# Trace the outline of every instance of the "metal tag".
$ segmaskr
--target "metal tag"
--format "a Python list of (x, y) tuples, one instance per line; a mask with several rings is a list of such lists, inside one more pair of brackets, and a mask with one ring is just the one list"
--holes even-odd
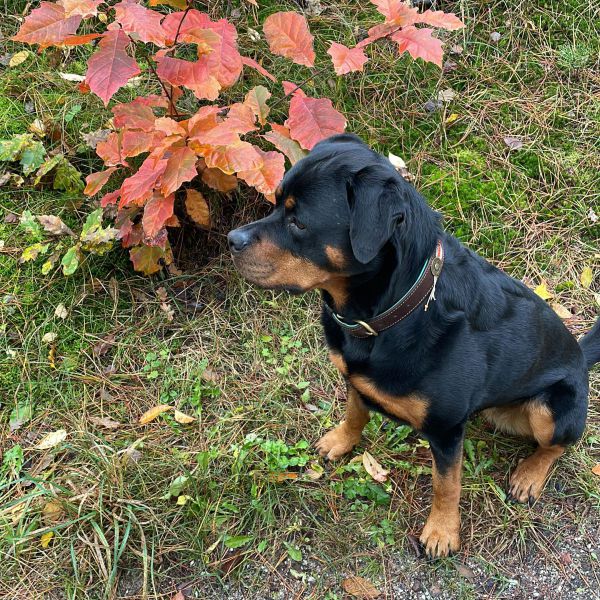
[(443, 262), (440, 257), (435, 256), (432, 261), (430, 269), (434, 277), (439, 277), (440, 274), (442, 269)]

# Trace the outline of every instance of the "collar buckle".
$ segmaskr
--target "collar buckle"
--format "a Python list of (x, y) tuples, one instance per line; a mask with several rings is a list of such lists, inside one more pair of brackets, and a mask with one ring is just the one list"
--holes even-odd
[(360, 320), (355, 320), (355, 324), (356, 323), (360, 325), (366, 330), (366, 334), (370, 336), (378, 336), (378, 332), (373, 329), (369, 324), (364, 321)]

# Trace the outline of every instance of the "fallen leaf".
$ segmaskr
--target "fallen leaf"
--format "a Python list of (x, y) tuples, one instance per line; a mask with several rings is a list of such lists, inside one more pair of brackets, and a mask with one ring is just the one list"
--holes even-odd
[(559, 303), (555, 302), (551, 304), (552, 309), (554, 310), (561, 319), (568, 319), (573, 317), (573, 314), (563, 305)]
[(45, 343), (49, 344), (54, 342), (57, 338), (57, 333), (53, 332), (47, 332), (42, 338), (42, 342)]
[(368, 580), (362, 577), (357, 576), (353, 576), (342, 580), (342, 586), (345, 591), (352, 596), (364, 599), (373, 599), (381, 597), (381, 592)]
[(455, 567), (457, 571), (461, 576), (469, 579), (473, 579), (475, 578), (475, 574), (471, 568), (461, 563), (457, 563)]
[(95, 131), (85, 133), (81, 133), (81, 138), (86, 144), (88, 146), (93, 149), (96, 149), (97, 144), (101, 142), (105, 142), (111, 133), (111, 129), (100, 129)]
[(593, 280), (593, 274), (592, 269), (588, 266), (586, 266), (582, 271), (580, 278), (581, 283), (583, 287), (588, 288), (590, 287)]
[(42, 120), (37, 118), (29, 125), (28, 130), (42, 138), (46, 133), (46, 126)]
[[(58, 75), (63, 79), (67, 81), (74, 82), (81, 82), (85, 81), (85, 75), (81, 75), (69, 73), (59, 72)], [(85, 135), (87, 134), (83, 134), (81, 135)]]
[(33, 409), (32, 403), (26, 400), (24, 403), (16, 405), (12, 411), (9, 420), (9, 429), (11, 433), (18, 430), (21, 426), (31, 420)]
[(500, 33), (498, 32), (494, 32), (490, 33), (490, 41), (497, 43), (501, 38), (502, 37)]
[(547, 300), (553, 297), (554, 295), (548, 290), (547, 285), (545, 282), (543, 282), (537, 286), (534, 290), (534, 291), (538, 296), (544, 300)]
[(324, 474), (324, 469), (319, 463), (313, 462), (310, 467), (306, 469), (305, 474), (309, 479), (313, 480), (317, 480), (321, 478)]
[(298, 473), (294, 472), (282, 472), (278, 473), (270, 473), (267, 478), (270, 482), (280, 483), (287, 480), (294, 480), (298, 478)]
[(446, 90), (441, 90), (438, 94), (438, 100), (445, 103), (451, 102), (456, 96), (456, 92), (454, 90), (450, 89), (444, 89)]
[(51, 215), (38, 215), (37, 219), (43, 227), (45, 231), (57, 236), (65, 235), (69, 235), (74, 236), (73, 232), (59, 217)]
[(196, 420), (195, 417), (190, 416), (176, 409), (174, 411), (174, 415), (175, 421), (181, 424), (188, 424), (193, 422)]
[(139, 422), (140, 424), (144, 425), (149, 423), (165, 412), (172, 410), (172, 407), (168, 405), (163, 404), (152, 407), (148, 410), (140, 417)]
[(50, 542), (54, 536), (54, 532), (51, 531), (44, 534), (40, 537), (40, 544), (42, 548), (46, 548), (49, 546)]
[(58, 430), (50, 433), (45, 436), (38, 443), (35, 448), (39, 450), (43, 450), (50, 449), (56, 446), (66, 439), (68, 433), (63, 428)]
[(102, 356), (108, 352), (111, 349), (115, 342), (115, 334), (111, 333), (105, 336), (93, 345), (92, 349), (92, 353), (96, 356)]
[(517, 150), (522, 148), (523, 146), (523, 142), (520, 138), (509, 136), (507, 136), (503, 138), (503, 140), (507, 147), (508, 147), (512, 150)]
[(588, 217), (592, 223), (596, 223), (597, 222), (599, 218), (598, 216), (592, 208), (590, 208), (588, 212)]
[(600, 476), (600, 463), (599, 463), (595, 465), (591, 470), (594, 475)]
[(68, 312), (64, 304), (60, 303), (56, 308), (54, 313), (56, 317), (63, 319), (66, 319)]
[(114, 420), (109, 417), (89, 417), (89, 421), (96, 426), (111, 430), (119, 428), (122, 424)]
[(44, 506), (42, 510), (42, 518), (45, 523), (55, 523), (60, 520), (64, 512), (62, 507), (60, 503), (56, 500), (52, 500), (47, 502)]
[(446, 125), (450, 125), (456, 121), (459, 117), (459, 114), (457, 113), (452, 113), (446, 118), (445, 123)]
[(34, 54), (28, 50), (23, 50), (18, 52), (11, 57), (9, 61), (9, 67), (15, 67), (21, 64), (27, 60), (29, 56)]
[(362, 462), (365, 469), (371, 476), (375, 481), (382, 483), (386, 481), (389, 471), (384, 469), (369, 452), (364, 452), (362, 456)]

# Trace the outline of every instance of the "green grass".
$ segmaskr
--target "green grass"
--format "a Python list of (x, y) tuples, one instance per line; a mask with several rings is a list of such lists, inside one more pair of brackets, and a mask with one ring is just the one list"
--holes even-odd
[[(73, 277), (40, 274), (41, 261), (18, 265), (19, 252), (31, 242), (21, 228), (3, 221), (8, 212), (58, 215), (77, 228), (89, 211), (88, 201), (32, 189), (1, 187), (0, 196), (0, 390), (0, 595), (9, 598), (170, 598), (179, 586), (188, 586), (192, 598), (345, 598), (340, 581), (353, 573), (371, 579), (390, 599), (439, 590), (442, 598), (508, 597), (520, 589), (527, 598), (537, 589), (548, 597), (587, 597), (597, 584), (599, 479), (590, 473), (600, 454), (599, 385), (598, 373), (592, 375), (590, 418), (585, 437), (561, 461), (540, 502), (532, 508), (504, 503), (507, 474), (531, 446), (494, 433), (477, 419), (470, 428), (464, 473), (462, 554), (433, 564), (416, 557), (413, 544), (428, 513), (430, 493), (430, 455), (427, 446), (408, 430), (374, 416), (355, 455), (367, 449), (392, 473), (386, 484), (375, 484), (357, 462), (323, 465), (310, 446), (342, 417), (345, 393), (341, 379), (328, 362), (318, 322), (318, 296), (296, 298), (256, 290), (238, 278), (225, 252), (186, 268), (183, 274), (144, 279), (133, 275), (125, 252), (88, 257)], [(371, 50), (365, 72), (341, 78), (322, 73), (307, 84), (307, 93), (328, 96), (348, 117), (349, 127), (383, 153), (392, 152), (405, 158), (418, 188), (444, 216), (446, 226), (471, 247), (532, 286), (543, 279), (575, 316), (569, 324), (576, 334), (587, 330), (598, 312), (597, 281), (587, 290), (578, 279), (585, 264), (599, 272), (598, 225), (587, 215), (600, 204), (600, 101), (597, 95), (600, 15), (586, 0), (513, 3), (479, 1), (446, 3), (467, 21), (466, 30), (448, 35), (448, 45), (461, 44), (463, 53), (446, 56), (457, 65), (449, 72), (398, 58), (390, 45)], [(0, 71), (0, 139), (25, 132), (36, 117), (60, 125), (58, 138), (44, 140), (50, 150), (60, 148), (83, 174), (98, 170), (98, 162), (79, 134), (101, 128), (110, 115), (93, 96), (79, 96), (56, 72), (83, 73), (86, 51), (76, 50), (57, 59), (49, 53), (33, 56), (21, 67)], [(327, 64), (326, 48), (332, 39), (349, 45), (376, 20), (372, 4), (325, 1), (322, 14), (310, 17), (320, 67)], [(311, 71), (265, 53), (265, 41), (250, 42), (243, 19), (237, 22), (244, 52), (261, 57), (278, 78), (302, 82)], [(160, 403), (172, 404), (197, 420), (183, 426), (168, 412), (148, 425), (139, 425), (140, 415)], [(68, 438), (54, 450), (40, 451), (34, 447), (46, 433), (65, 428)], [(296, 2), (259, 2), (258, 22), (277, 9), (297, 10)], [(250, 220), (256, 210), (242, 194), (234, 197), (238, 221)], [(450, 87), (456, 98), (431, 114), (422, 107)], [(14, 408), (31, 409), (31, 419), (11, 433), (9, 423)], [(502, 142), (505, 136), (522, 137), (525, 148), (513, 152)], [(154, 85), (142, 80), (139, 88), (122, 90), (122, 100)], [(120, 426), (106, 430), (95, 420), (110, 417)], [(456, 572), (461, 563), (475, 571), (472, 579)], [(115, 340), (99, 353), (97, 345), (111, 335)], [(61, 302), (68, 311), (64, 320), (54, 314)], [(46, 532), (54, 533), (46, 549), (40, 542)], [(235, 86), (229, 93), (234, 101), (244, 95)], [(57, 334), (52, 345), (42, 340), (46, 333)], [(502, 34), (498, 44), (489, 40), (493, 30)], [(226, 225), (209, 242), (216, 247)], [(258, 75), (249, 74), (250, 82), (265, 83)], [(5, 53), (19, 46), (4, 41)], [(274, 116), (284, 118), (283, 104)]]

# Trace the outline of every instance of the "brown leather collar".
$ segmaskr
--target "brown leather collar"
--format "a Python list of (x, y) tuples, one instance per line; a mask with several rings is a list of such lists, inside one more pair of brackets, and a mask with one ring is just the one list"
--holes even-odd
[(325, 302), (326, 307), (336, 322), (353, 336), (359, 338), (366, 338), (377, 335), (381, 332), (393, 326), (405, 318), (415, 310), (427, 299), (425, 306), (425, 312), (428, 308), (430, 300), (435, 300), (435, 288), (444, 263), (444, 250), (441, 240), (438, 240), (435, 253), (426, 262), (416, 282), (404, 296), (388, 310), (367, 321), (355, 320), (349, 323), (343, 316), (338, 314)]

